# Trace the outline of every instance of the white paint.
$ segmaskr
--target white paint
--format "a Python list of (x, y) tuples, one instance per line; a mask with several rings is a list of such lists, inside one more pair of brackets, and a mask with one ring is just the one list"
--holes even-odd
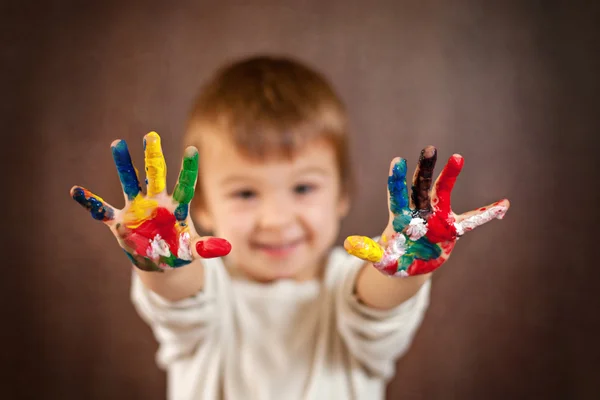
[(399, 277), (408, 277), (409, 275), (407, 271), (403, 270), (399, 270), (392, 276)]
[(460, 236), (467, 232), (472, 230), (494, 219), (502, 219), (506, 213), (508, 208), (501, 205), (496, 205), (498, 206), (493, 206), (481, 212), (478, 212), (472, 215), (458, 223), (454, 224), (458, 235)]
[(381, 260), (377, 263), (373, 264), (376, 268), (382, 268), (394, 262), (398, 263), (397, 262), (400, 257), (405, 254), (406, 250), (406, 237), (400, 233), (396, 233), (387, 241), (383, 256)]
[(427, 228), (426, 221), (421, 218), (412, 218), (407, 228), (406, 233), (410, 238), (411, 240), (415, 241), (424, 236), (427, 232)]
[(156, 260), (161, 256), (168, 257), (171, 255), (168, 245), (162, 238), (158, 233), (154, 238), (155, 239), (149, 240), (150, 244), (147, 250), (147, 254), (151, 259)]
[(179, 236), (179, 246), (178, 255), (177, 253), (178, 258), (189, 261), (193, 260), (192, 259), (192, 254), (190, 244), (190, 234), (187, 232), (185, 232)]

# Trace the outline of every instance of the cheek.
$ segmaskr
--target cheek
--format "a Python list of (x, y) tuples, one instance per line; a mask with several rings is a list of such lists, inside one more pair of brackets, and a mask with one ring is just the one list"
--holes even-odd
[(219, 213), (214, 215), (215, 225), (215, 232), (229, 240), (237, 242), (241, 240), (246, 240), (253, 228), (254, 222), (253, 214), (246, 212), (241, 212), (224, 208)]
[(310, 228), (315, 236), (320, 237), (324, 240), (328, 240), (335, 236), (339, 227), (339, 219), (337, 213), (337, 202), (332, 200), (330, 196), (323, 196), (325, 197), (316, 198), (304, 206), (300, 216)]

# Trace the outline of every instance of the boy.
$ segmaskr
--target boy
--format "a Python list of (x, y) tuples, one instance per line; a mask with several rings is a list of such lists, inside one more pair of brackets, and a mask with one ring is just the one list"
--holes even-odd
[[(73, 187), (72, 196), (111, 228), (134, 267), (131, 299), (142, 317), (150, 324), (159, 343), (157, 363), (168, 372), (168, 398), (173, 399), (383, 399), (386, 383), (394, 374), (394, 361), (407, 350), (429, 302), (430, 274), (448, 258), (459, 235), (493, 218), (502, 218), (509, 205), (507, 200), (458, 216), (450, 209), (450, 192), (462, 165), (462, 158), (454, 154), (433, 186), (432, 173), (437, 155), (434, 147), (424, 149), (413, 179), (412, 197), (407, 196), (405, 160), (393, 159), (388, 180), (390, 220), (379, 241), (357, 236), (347, 238), (343, 249), (331, 249), (338, 234), (340, 222), (348, 213), (351, 180), (344, 107), (324, 78), (299, 62), (286, 58), (255, 57), (223, 67), (203, 89), (193, 109), (185, 139), (188, 144), (179, 178), (172, 197), (165, 190), (166, 170), (159, 137), (154, 131), (144, 138), (147, 190), (144, 196), (124, 141), (113, 142), (112, 151), (126, 197), (125, 209), (117, 210), (83, 188)], [(198, 237), (190, 216), (205, 230), (218, 237)], [(201, 174), (191, 208), (198, 170)]]

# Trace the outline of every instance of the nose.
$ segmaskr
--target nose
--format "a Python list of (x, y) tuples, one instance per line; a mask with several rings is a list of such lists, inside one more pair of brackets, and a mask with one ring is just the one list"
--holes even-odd
[(294, 208), (290, 200), (282, 196), (274, 197), (272, 197), (264, 200), (261, 206), (259, 218), (259, 226), (263, 229), (280, 229), (290, 224), (294, 218)]

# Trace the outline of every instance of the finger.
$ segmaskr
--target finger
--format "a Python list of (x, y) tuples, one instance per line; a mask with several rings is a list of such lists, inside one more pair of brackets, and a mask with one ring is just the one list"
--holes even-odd
[(395, 215), (402, 214), (409, 211), (409, 204), (408, 191), (406, 183), (406, 175), (407, 169), (406, 160), (398, 157), (391, 161), (388, 179), (388, 203), (390, 212)]
[(507, 199), (503, 199), (488, 206), (479, 208), (479, 209), (464, 213), (456, 217), (455, 227), (459, 236), (476, 228), (494, 219), (502, 219), (510, 207), (510, 203)]
[(180, 210), (179, 215), (182, 215), (184, 210), (187, 217), (187, 208), (193, 197), (198, 174), (198, 151), (195, 147), (191, 146), (185, 149), (181, 170), (173, 195), (174, 200), (179, 203), (178, 210)]
[(165, 160), (161, 146), (161, 140), (159, 135), (155, 132), (149, 132), (144, 138), (145, 166), (147, 181), (147, 196), (152, 197), (164, 191), (166, 186), (166, 173), (167, 169)]
[(368, 237), (362, 236), (349, 236), (344, 243), (344, 247), (348, 253), (363, 260), (375, 263), (379, 262), (383, 258), (384, 250), (382, 246)]
[(433, 146), (426, 146), (421, 152), (417, 167), (413, 176), (410, 208), (419, 211), (420, 216), (425, 219), (431, 213), (430, 196), (430, 192), (432, 184), (432, 178), (437, 158), (437, 149)]
[(133, 165), (127, 145), (124, 140), (115, 140), (111, 145), (113, 157), (125, 195), (127, 200), (132, 201), (141, 191), (137, 173)]
[(409, 224), (412, 217), (409, 205), (408, 189), (406, 183), (406, 170), (407, 172), (406, 160), (398, 157), (391, 161), (388, 179), (388, 207), (390, 212), (388, 225), (391, 224), (396, 232), (401, 232)]
[(196, 254), (200, 257), (205, 259), (210, 258), (223, 257), (230, 253), (232, 247), (230, 243), (226, 240), (221, 238), (211, 237), (204, 237), (198, 239), (192, 247), (196, 250)]
[(431, 195), (431, 204), (434, 210), (440, 213), (442, 217), (448, 215), (451, 210), (451, 193), (457, 178), (461, 171), (464, 164), (464, 160), (462, 156), (458, 154), (454, 154), (449, 159), (443, 170), (442, 170), (435, 183)]
[(102, 198), (79, 186), (74, 186), (70, 191), (72, 198), (89, 211), (94, 219), (106, 222), (112, 221), (114, 218), (115, 212), (112, 206), (105, 202)]

